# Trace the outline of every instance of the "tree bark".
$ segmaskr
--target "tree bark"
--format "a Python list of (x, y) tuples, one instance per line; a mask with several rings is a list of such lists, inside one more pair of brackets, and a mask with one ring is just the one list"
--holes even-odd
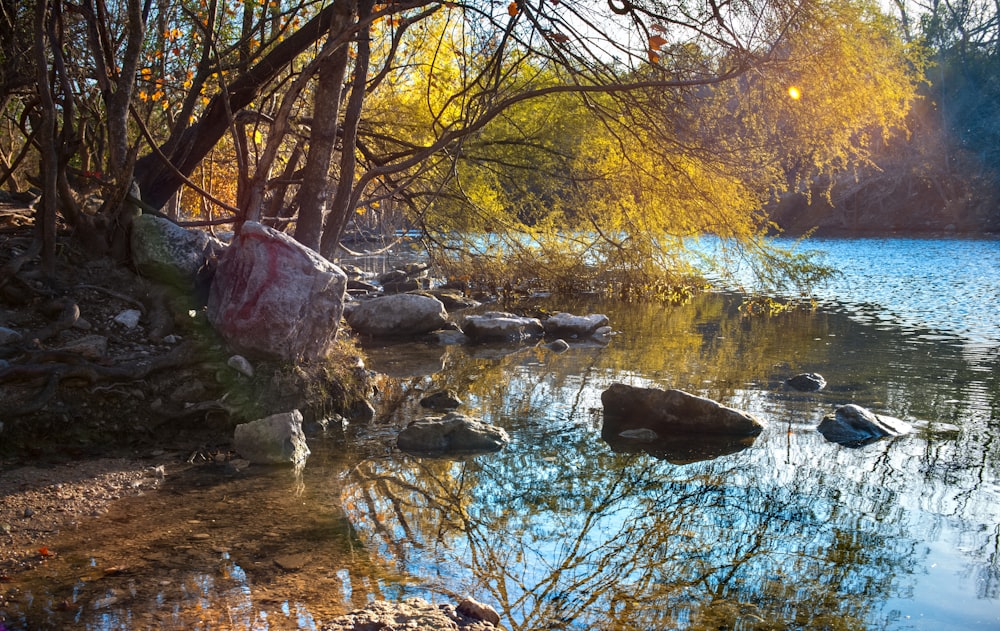
[[(346, 108), (342, 133), (342, 147), (339, 179), (335, 195), (325, 221), (320, 246), (320, 250), (324, 257), (330, 258), (334, 255), (344, 228), (351, 214), (354, 188), (354, 179), (357, 160), (356, 145), (358, 130), (363, 108), (370, 58), (370, 27), (366, 26), (358, 35), (357, 53), (350, 96)], [(373, 0), (361, 0), (358, 10), (360, 22), (371, 13), (374, 4)]]
[(37, 89), (41, 110), (39, 132), (37, 138), (41, 162), (42, 194), (35, 217), (36, 238), (41, 242), (42, 270), (49, 275), (53, 274), (55, 269), (56, 224), (57, 204), (58, 158), (56, 147), (56, 107), (49, 78), (49, 66), (47, 54), (47, 36), (51, 4), (46, 0), (38, 0), (36, 7), (35, 26), (34, 56), (36, 67)]
[[(336, 4), (331, 4), (326, 7), (303, 27), (282, 41), (258, 63), (234, 81), (228, 90), (229, 105), (223, 103), (224, 95), (215, 95), (202, 117), (194, 124), (176, 129), (162, 146), (166, 155), (181, 174), (189, 176), (229, 129), (228, 111), (237, 112), (249, 105), (259, 92), (298, 56), (321, 38), (328, 32), (333, 21)], [(135, 175), (146, 202), (155, 207), (161, 207), (183, 184), (183, 180), (152, 151), (136, 162)]]
[(349, 43), (337, 41), (337, 36), (348, 29), (354, 20), (355, 0), (335, 0), (336, 14), (325, 46), (337, 46), (336, 50), (323, 59), (319, 67), (317, 84), (314, 96), (313, 117), (308, 150), (300, 187), (297, 196), (299, 215), (294, 237), (304, 245), (319, 252), (330, 177), (329, 172), (336, 143), (340, 104), (348, 61)]

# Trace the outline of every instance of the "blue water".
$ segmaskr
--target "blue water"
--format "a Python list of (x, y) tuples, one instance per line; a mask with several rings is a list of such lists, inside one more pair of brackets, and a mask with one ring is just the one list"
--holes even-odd
[[(320, 629), (322, 621), (374, 599), (418, 596), (445, 603), (468, 594), (497, 608), (507, 629), (691, 629), (842, 629), (935, 630), (1000, 629), (1000, 241), (911, 239), (810, 241), (841, 274), (816, 290), (817, 308), (747, 318), (734, 294), (701, 294), (685, 306), (533, 301), (521, 307), (607, 313), (617, 333), (607, 345), (575, 342), (561, 355), (539, 346), (442, 346), (420, 343), (373, 345), (367, 349), (369, 368), (380, 373), (376, 423), (312, 436), (312, 455), (301, 473), (248, 471), (138, 503), (76, 545), (78, 566), (68, 552), (52, 559), (31, 602), (50, 604), (27, 627), (59, 628), (57, 584), (69, 583), (81, 604), (106, 597), (109, 583), (128, 598), (100, 610), (88, 605), (70, 627), (117, 630), (136, 620), (157, 620), (163, 628)], [(613, 383), (680, 388), (752, 413), (768, 424), (752, 444), (692, 450), (604, 441), (601, 392)], [(449, 388), (465, 401), (461, 411), (507, 429), (513, 442), (499, 453), (454, 459), (415, 457), (395, 450), (395, 434), (412, 419), (427, 414), (417, 403), (428, 392)], [(913, 434), (852, 449), (827, 441), (815, 429), (822, 417), (848, 402), (911, 422)], [(829, 385), (819, 393), (792, 392), (783, 381), (800, 372), (822, 372)], [(125, 576), (83, 584), (84, 565), (96, 557), (105, 566), (129, 568)], [(191, 544), (191, 532), (211, 534), (211, 545)]]

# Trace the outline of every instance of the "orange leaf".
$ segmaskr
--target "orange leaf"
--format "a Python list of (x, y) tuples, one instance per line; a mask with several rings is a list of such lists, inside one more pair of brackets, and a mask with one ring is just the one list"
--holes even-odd
[(653, 35), (649, 37), (648, 41), (650, 49), (658, 49), (667, 44), (667, 40), (663, 37), (659, 35)]
[(51, 557), (56, 555), (52, 552), (46, 547), (43, 547), (38, 550), (38, 552), (41, 556), (46, 558)]
[(507, 9), (508, 13), (511, 17), (516, 16), (519, 11), (519, 9), (516, 1), (509, 3)]
[(659, 62), (659, 56), (655, 51), (651, 50), (649, 50), (648, 55), (650, 63), (651, 63), (655, 64)]

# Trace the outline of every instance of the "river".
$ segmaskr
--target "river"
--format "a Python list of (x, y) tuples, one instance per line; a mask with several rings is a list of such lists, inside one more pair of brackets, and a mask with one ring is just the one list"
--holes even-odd
[[(79, 533), (51, 545), (61, 551), (24, 588), (23, 608), (8, 612), (8, 628), (320, 629), (324, 620), (377, 598), (421, 597), (444, 603), (468, 594), (497, 608), (507, 629), (744, 629), (1000, 629), (1000, 241), (945, 239), (811, 240), (840, 274), (816, 291), (816, 308), (747, 318), (732, 294), (703, 294), (683, 306), (614, 304), (584, 299), (556, 305), (539, 298), (527, 307), (608, 314), (617, 333), (607, 345), (574, 343), (564, 354), (537, 347), (386, 345), (368, 348), (369, 366), (380, 373), (377, 423), (316, 432), (311, 439), (313, 454), (302, 471), (202, 467), (166, 484), (163, 492), (129, 500)], [(752, 413), (769, 424), (753, 444), (711, 452), (610, 444), (601, 439), (601, 391), (614, 382), (680, 388)], [(466, 402), (461, 410), (507, 429), (513, 441), (499, 453), (459, 459), (414, 458), (393, 449), (393, 436), (408, 420), (423, 414), (417, 403), (427, 392), (451, 388)], [(915, 433), (854, 449), (828, 442), (815, 429), (822, 417), (848, 402), (912, 422)], [(830, 385), (819, 393), (795, 392), (783, 381), (801, 372), (820, 372)]]

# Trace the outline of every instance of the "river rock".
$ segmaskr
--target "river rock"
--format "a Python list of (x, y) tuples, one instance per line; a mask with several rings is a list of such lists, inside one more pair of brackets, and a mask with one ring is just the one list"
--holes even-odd
[(426, 292), (442, 302), (449, 313), (480, 306), (480, 302), (466, 296), (460, 291), (453, 289), (438, 288)]
[(448, 390), (433, 393), (420, 400), (420, 406), (436, 410), (451, 410), (460, 407), (463, 402), (454, 391)]
[(22, 338), (22, 334), (15, 330), (5, 327), (0, 326), (0, 346), (19, 343)]
[(896, 418), (876, 414), (865, 408), (854, 404), (849, 404), (837, 408), (834, 413), (824, 417), (817, 429), (829, 441), (848, 446), (860, 446), (887, 437), (896, 437), (910, 433), (913, 429), (908, 423)]
[(466, 454), (498, 451), (508, 444), (510, 439), (505, 430), (461, 414), (453, 412), (441, 418), (433, 418), (419, 419), (410, 423), (397, 437), (397, 446), (404, 451), (425, 454)]
[(149, 215), (140, 215), (133, 220), (130, 239), (133, 262), (140, 274), (187, 291), (193, 287), (198, 274), (215, 251), (221, 251), (223, 244), (203, 231), (186, 229), (165, 218)]
[(665, 390), (630, 386), (623, 384), (613, 384), (601, 394), (604, 408), (604, 424), (601, 436), (616, 436), (627, 430), (647, 427), (661, 437), (696, 434), (740, 436), (751, 436), (759, 434), (765, 427), (764, 423), (747, 413), (724, 406), (714, 401), (674, 389)]
[(543, 322), (546, 335), (574, 338), (581, 338), (589, 336), (602, 327), (608, 326), (609, 320), (607, 316), (602, 314), (576, 315), (560, 312), (552, 315)]
[(447, 314), (442, 303), (433, 297), (415, 294), (395, 294), (363, 301), (351, 306), (345, 314), (345, 318), (350, 327), (360, 334), (376, 337), (402, 337), (420, 335), (442, 328), (448, 324)]
[(541, 337), (544, 333), (544, 328), (540, 320), (536, 318), (525, 317), (505, 312), (491, 312), (475, 315), (466, 316), (462, 328), (465, 334), (474, 341), (522, 341), (534, 337)]
[[(397, 603), (382, 601), (371, 602), (363, 608), (338, 617), (322, 625), (321, 631), (423, 631), (435, 630), (448, 631), (495, 631), (499, 622), (499, 614), (494, 617), (488, 612), (497, 613), (485, 604), (476, 609), (449, 604), (433, 605), (420, 598), (410, 598)], [(487, 616), (488, 620), (477, 616)]]
[(247, 222), (220, 260), (209, 295), (207, 315), (211, 323), (231, 346), (240, 353), (288, 360), (325, 358), (335, 340), (344, 305), (346, 276), (339, 268), (287, 235), (254, 222)]
[(562, 353), (569, 350), (570, 346), (568, 342), (560, 338), (552, 341), (544, 346), (549, 349), (557, 353)]
[(382, 285), (383, 294), (397, 294), (409, 292), (416, 292), (430, 289), (430, 279), (426, 278), (409, 278), (394, 282), (387, 282)]
[(800, 391), (807, 392), (812, 392), (822, 390), (827, 384), (823, 376), (817, 373), (803, 373), (786, 380), (786, 385)]
[(290, 412), (272, 415), (252, 422), (236, 425), (233, 446), (237, 453), (250, 462), (258, 464), (288, 464), (301, 465), (310, 454), (302, 428), (303, 417), (297, 409)]

